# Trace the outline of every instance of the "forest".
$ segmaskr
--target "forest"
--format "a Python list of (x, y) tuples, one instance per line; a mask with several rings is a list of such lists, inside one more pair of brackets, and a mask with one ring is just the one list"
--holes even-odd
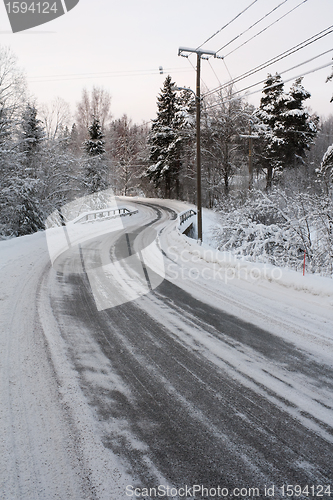
[[(0, 47), (0, 239), (30, 234), (45, 229), (45, 221), (50, 214), (76, 198), (111, 188), (116, 195), (173, 198), (196, 204), (196, 152), (195, 97), (190, 90), (178, 90), (171, 76), (167, 76), (157, 99), (157, 113), (150, 123), (136, 124), (126, 115), (116, 119), (112, 118), (111, 94), (103, 88), (94, 86), (90, 91), (83, 89), (73, 116), (67, 102), (59, 97), (47, 105), (39, 104), (29, 93), (23, 72), (18, 67), (16, 58), (9, 48)], [(201, 102), (202, 190), (204, 206), (219, 211), (222, 223), (215, 235), (217, 247), (247, 259), (300, 269), (306, 255), (307, 271), (333, 277), (333, 115), (319, 117), (306, 106), (311, 94), (304, 88), (302, 78), (297, 78), (287, 90), (278, 73), (267, 75), (258, 109), (248, 103), (245, 94), (241, 96), (230, 82), (221, 86), (218, 92), (206, 92)]]

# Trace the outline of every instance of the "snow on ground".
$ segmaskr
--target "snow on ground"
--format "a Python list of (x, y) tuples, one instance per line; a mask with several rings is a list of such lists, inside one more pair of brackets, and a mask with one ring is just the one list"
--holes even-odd
[[(235, 258), (230, 252), (219, 252), (210, 246), (214, 229), (218, 223), (218, 214), (204, 208), (203, 215), (203, 242), (200, 246), (197, 241), (187, 237), (176, 230), (176, 221), (160, 233), (156, 253), (159, 246), (168, 255), (166, 266), (162, 269), (154, 268), (158, 260), (151, 253), (151, 266), (157, 272), (164, 273), (167, 278), (190, 293), (198, 299), (252, 323), (292, 342), (331, 365), (333, 350), (333, 280), (316, 275), (306, 275), (284, 268), (278, 268), (268, 264), (248, 262), (244, 259)], [(196, 207), (175, 201), (163, 201), (164, 204), (178, 211)]]
[[(96, 498), (104, 500), (119, 499), (131, 480), (110, 450), (106, 450), (100, 439), (97, 423), (79, 386), (76, 373), (71, 364), (61, 335), (54, 321), (48, 296), (50, 260), (45, 232), (0, 242), (0, 417), (2, 429), (0, 440), (0, 488), (3, 500), (74, 499)], [(218, 224), (218, 214), (204, 209), (204, 241), (202, 245), (179, 233), (176, 221), (160, 223), (158, 237), (145, 254), (145, 260), (157, 272), (201, 300), (262, 328), (293, 343), (314, 359), (331, 366), (333, 351), (333, 282), (327, 278), (300, 274), (293, 271), (236, 259), (230, 254), (218, 252), (211, 248), (213, 226)], [(238, 352), (239, 359), (234, 359), (235, 350), (219, 353), (217, 342), (208, 335), (204, 337), (192, 324), (187, 330), (178, 329), (177, 320), (151, 298), (148, 311), (160, 321), (168, 321), (190, 345), (201, 345), (208, 359), (218, 364), (227, 361), (242, 368), (242, 383), (247, 372), (259, 382), (262, 375), (262, 360), (245, 369), (250, 352)], [(290, 390), (290, 399), (296, 399), (298, 408), (306, 410), (313, 392), (299, 376)], [(263, 382), (275, 392), (285, 391), (285, 383), (272, 380), (276, 374), (273, 366), (266, 366), (269, 372)], [(139, 201), (164, 205), (178, 212), (194, 207), (177, 201), (140, 199)], [(89, 346), (97, 366), (104, 366), (103, 373), (113, 376), (101, 353)], [(312, 409), (317, 418), (326, 423), (331, 422), (329, 412), (318, 406)], [(147, 223), (147, 210), (143, 215), (134, 215), (131, 223)], [(123, 198), (121, 202), (140, 209), (135, 198), (128, 199)], [(317, 399), (329, 401), (329, 396), (321, 389)], [(95, 234), (105, 229), (102, 222), (96, 222)], [(159, 255), (162, 248), (167, 257), (162, 263)], [(62, 240), (63, 249), (68, 248), (68, 238)], [(57, 256), (62, 250), (59, 246), (56, 250)]]
[(6, 241), (0, 243), (0, 420), (1, 424), (0, 445), (0, 496), (2, 500), (100, 499), (107, 500), (120, 498), (129, 479), (116, 458), (103, 445), (96, 430), (96, 424), (85, 400), (69, 361), (64, 344), (49, 308), (46, 279), (50, 268), (50, 262), (45, 233), (36, 234)]

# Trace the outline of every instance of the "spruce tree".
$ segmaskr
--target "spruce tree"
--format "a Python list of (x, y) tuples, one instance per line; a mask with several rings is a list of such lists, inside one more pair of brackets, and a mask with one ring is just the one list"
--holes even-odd
[(173, 188), (179, 191), (179, 181), (180, 161), (178, 149), (178, 144), (180, 139), (176, 115), (178, 108), (178, 102), (175, 90), (172, 89), (175, 85), (172, 81), (169, 75), (165, 81), (157, 102), (158, 109), (157, 116), (153, 123), (149, 137), (150, 151), (149, 159), (152, 164), (147, 170), (147, 175), (149, 179), (153, 181), (157, 188), (164, 183), (164, 194), (166, 198), (170, 198)]
[(79, 135), (77, 127), (75, 123), (73, 123), (70, 133), (69, 138), (69, 147), (70, 151), (78, 156), (80, 156), (82, 151), (81, 150), (81, 142), (79, 138)]
[(284, 134), (284, 126), (282, 116), (286, 108), (285, 104), (287, 97), (284, 92), (284, 84), (280, 76), (277, 72), (274, 76), (269, 74), (264, 86), (263, 93), (263, 97), (261, 98), (260, 105), (257, 116), (263, 125), (261, 129), (261, 137), (263, 141), (262, 158), (262, 164), (266, 171), (266, 190), (271, 188), (274, 170), (282, 167), (283, 151), (285, 143)]
[(11, 231), (13, 213), (15, 213), (17, 197), (14, 191), (13, 186), (15, 182), (17, 174), (16, 170), (19, 164), (20, 158), (12, 139), (12, 123), (8, 116), (8, 109), (1, 103), (0, 112), (0, 208), (0, 233), (4, 235), (12, 235), (12, 229)]
[(182, 90), (179, 94), (177, 105), (177, 110), (175, 118), (175, 125), (178, 132), (178, 139), (176, 145), (177, 156), (179, 160), (179, 173), (176, 180), (176, 197), (181, 199), (192, 200), (195, 192), (194, 181), (195, 176), (194, 172), (195, 168), (196, 158), (195, 148), (196, 128), (196, 107), (195, 98), (193, 92), (189, 90)]
[(317, 131), (318, 117), (309, 115), (304, 106), (304, 101), (310, 97), (310, 93), (306, 91), (302, 85), (302, 78), (298, 78), (291, 87), (289, 93), (285, 93), (283, 88), (284, 84), (279, 74), (273, 75), (269, 75), (265, 83), (263, 94), (257, 114), (263, 125), (261, 136), (263, 140), (263, 166), (267, 169), (266, 186), (268, 190), (271, 186), (274, 170), (280, 170), (287, 168), (294, 167), (302, 162), (307, 150), (309, 150)]
[(18, 198), (17, 200), (16, 211), (13, 218), (13, 234), (16, 236), (21, 236), (34, 233), (45, 228), (43, 211), (38, 199), (39, 184), (35, 179), (27, 178), (21, 182), (21, 186), (18, 184), (16, 185)]
[(44, 185), (44, 181), (42, 178), (42, 170), (43, 166), (41, 146), (45, 136), (44, 130), (41, 122), (37, 117), (38, 111), (34, 104), (28, 103), (23, 113), (21, 124), (20, 161), (11, 180), (10, 194), (12, 198), (11, 202), (15, 208), (11, 222), (12, 234), (16, 236), (20, 236), (28, 234), (44, 229), (44, 214), (40, 202), (43, 195)]
[(105, 144), (104, 137), (99, 120), (94, 116), (93, 121), (88, 130), (89, 134), (89, 138), (83, 144), (88, 158), (85, 179), (85, 183), (89, 194), (97, 192), (106, 188), (106, 165), (103, 157), (105, 153)]
[(292, 86), (289, 92), (288, 97), (285, 103), (285, 110), (283, 114), (284, 141), (283, 156), (285, 166), (294, 166), (298, 163), (302, 163), (307, 150), (309, 150), (317, 131), (317, 126), (319, 118), (315, 116), (311, 117), (304, 106), (304, 101), (310, 98), (311, 94), (302, 87), (302, 78), (298, 78)]
[(41, 150), (41, 145), (44, 139), (45, 135), (41, 121), (37, 117), (38, 112), (36, 107), (34, 104), (28, 103), (24, 111), (21, 124), (22, 128), (21, 141), (21, 150), (24, 156), (24, 163), (26, 167), (30, 172), (30, 175), (36, 178), (38, 175), (38, 170), (40, 166), (40, 160), (39, 153)]
[(88, 129), (89, 135), (89, 139), (84, 142), (85, 152), (91, 157), (102, 156), (105, 152), (105, 144), (104, 137), (99, 120), (95, 116), (92, 123)]
[(44, 138), (43, 126), (37, 116), (37, 108), (31, 103), (24, 105), (25, 87), (25, 81), (23, 76), (16, 66), (16, 61), (9, 49), (0, 48), (0, 71), (1, 75), (0, 94), (0, 228), (1, 234), (8, 236), (18, 236), (31, 233), (44, 227), (43, 219), (44, 217), (39, 202), (42, 183), (39, 178), (41, 163), (40, 149)]

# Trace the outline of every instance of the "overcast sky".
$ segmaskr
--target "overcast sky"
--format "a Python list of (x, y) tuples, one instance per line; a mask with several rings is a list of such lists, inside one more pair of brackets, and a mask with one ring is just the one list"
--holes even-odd
[[(195, 88), (195, 70), (196, 60), (194, 55), (188, 60), (178, 56), (178, 46), (197, 47), (253, 2), (253, 0), (125, 0), (80, 0), (79, 4), (72, 10), (58, 19), (28, 31), (15, 34), (11, 33), (4, 4), (0, 4), (0, 44), (11, 47), (18, 58), (19, 66), (25, 70), (30, 92), (37, 98), (39, 103), (49, 102), (59, 96), (69, 102), (73, 111), (84, 87), (90, 90), (93, 85), (104, 87), (112, 96), (112, 113), (116, 119), (125, 113), (138, 123), (152, 119), (156, 114), (156, 97), (168, 73), (178, 85)], [(327, 28), (333, 24), (333, 0), (308, 0), (265, 31), (229, 55), (227, 54), (305, 0), (257, 0), (248, 10), (203, 46), (207, 49), (217, 51), (248, 28), (266, 14), (283, 2), (273, 13), (219, 52), (225, 59), (212, 59), (202, 62), (202, 83), (211, 89), (254, 68)], [(304, 49), (245, 80), (237, 83), (237, 91), (266, 78), (268, 72), (282, 72), (331, 49), (329, 53), (282, 75), (286, 80), (331, 63), (333, 54), (333, 33)], [(329, 103), (333, 92), (333, 83), (324, 83), (331, 70), (330, 66), (304, 77), (303, 86), (313, 94), (308, 104), (320, 115), (333, 114), (333, 103)], [(259, 104), (260, 92), (248, 97), (253, 104)], [(159, 73), (159, 66), (163, 67), (164, 75)], [(259, 90), (260, 86), (250, 89)]]

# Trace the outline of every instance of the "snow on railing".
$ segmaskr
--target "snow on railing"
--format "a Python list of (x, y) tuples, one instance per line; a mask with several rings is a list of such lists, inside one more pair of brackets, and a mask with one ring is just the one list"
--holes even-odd
[(178, 214), (178, 228), (181, 233), (186, 233), (190, 229), (193, 224), (193, 220), (189, 220), (196, 215), (196, 213), (193, 209), (189, 209)]
[(85, 223), (105, 220), (119, 217), (123, 217), (128, 215), (130, 216), (138, 212), (138, 210), (132, 210), (132, 211), (127, 208), (106, 208), (103, 209), (87, 212), (79, 216), (71, 222), (74, 224), (81, 223)]

